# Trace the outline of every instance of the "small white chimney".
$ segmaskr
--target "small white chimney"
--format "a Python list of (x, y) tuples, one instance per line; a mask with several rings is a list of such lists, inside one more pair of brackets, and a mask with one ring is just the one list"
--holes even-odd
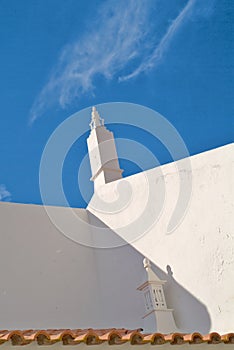
[(105, 184), (122, 178), (122, 171), (119, 166), (119, 164), (113, 133), (105, 128), (104, 121), (100, 116), (98, 112), (95, 107), (92, 107), (92, 117), (90, 125), (91, 131), (90, 135), (87, 140), (88, 149), (90, 162), (91, 166), (92, 176), (91, 180), (94, 181), (94, 190), (101, 186)]
[(166, 282), (165, 280), (160, 280), (156, 274), (152, 271), (150, 261), (144, 257), (143, 264), (146, 270), (147, 277), (146, 282), (137, 288), (139, 291), (143, 292), (144, 299), (146, 312), (143, 317), (144, 321), (144, 332), (150, 332), (171, 333), (179, 330), (176, 327), (173, 315), (173, 310), (167, 308), (163, 287)]

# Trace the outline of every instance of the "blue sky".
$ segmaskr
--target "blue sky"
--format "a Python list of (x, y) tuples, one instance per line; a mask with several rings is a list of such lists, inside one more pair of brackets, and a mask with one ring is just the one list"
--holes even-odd
[[(176, 0), (172, 1), (158, 0), (97, 1), (55, 0), (40, 1), (36, 0), (0, 0), (0, 33), (1, 53), (0, 58), (1, 112), (0, 125), (1, 129), (0, 146), (0, 200), (24, 203), (41, 203), (39, 187), (39, 168), (41, 156), (47, 140), (55, 128), (73, 113), (87, 107), (104, 103), (121, 101), (140, 104), (158, 111), (172, 123), (181, 135), (190, 153), (194, 154), (229, 143), (233, 138), (233, 41), (232, 37), (234, 20), (233, 15), (234, 4), (232, 0)], [(64, 188), (71, 206), (86, 206), (77, 186), (77, 169), (83, 157), (87, 152), (86, 143), (87, 133), (72, 146), (64, 165)], [(161, 164), (171, 161), (170, 157), (159, 142), (137, 128), (111, 125), (116, 137), (125, 137), (142, 143), (156, 155)], [(125, 170), (125, 176), (140, 170), (132, 162), (121, 161), (121, 165)], [(61, 205), (55, 198), (52, 204)], [(87, 175), (87, 187), (89, 179)]]

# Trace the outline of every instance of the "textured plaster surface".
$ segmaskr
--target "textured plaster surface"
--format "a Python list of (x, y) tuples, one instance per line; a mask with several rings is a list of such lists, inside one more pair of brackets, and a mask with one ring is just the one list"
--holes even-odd
[[(183, 220), (173, 233), (167, 234), (168, 221), (174, 209), (179, 191), (179, 184), (177, 170), (174, 163), (150, 170), (106, 185), (100, 188), (99, 196), (105, 199), (103, 210), (95, 210), (95, 195), (87, 210), (79, 209), (72, 210), (83, 220), (78, 224), (74, 220), (73, 229), (94, 244), (99, 230), (82, 223), (95, 224), (99, 227), (112, 227), (107, 230), (110, 243), (115, 241), (116, 233), (130, 241), (133, 247), (126, 245), (116, 248), (102, 249), (86, 247), (67, 238), (51, 222), (43, 206), (4, 203), (0, 203), (0, 230), (1, 234), (0, 255), (1, 276), (0, 283), (0, 329), (61, 328), (100, 328), (123, 327), (131, 329), (145, 326), (141, 317), (145, 314), (143, 299), (140, 292), (135, 289), (146, 280), (142, 262), (143, 256), (148, 257), (153, 263), (152, 267), (160, 278), (169, 282), (164, 287), (168, 307), (174, 309), (175, 320), (179, 329), (186, 332), (198, 331), (205, 333), (216, 331), (222, 334), (233, 330), (234, 320), (234, 294), (233, 290), (234, 271), (233, 194), (233, 145), (228, 145), (191, 157), (192, 173), (193, 190), (191, 200)], [(111, 215), (107, 203), (112, 204), (119, 195), (118, 185), (123, 182), (120, 200), (125, 203), (131, 190), (130, 201), (122, 211), (120, 204)], [(54, 207), (53, 212), (63, 226), (72, 209)], [(144, 222), (136, 221), (144, 213)], [(155, 222), (154, 213), (161, 213)], [(153, 224), (144, 232), (148, 222)], [(152, 200), (148, 202), (149, 192)]]
[[(190, 157), (192, 172), (183, 169), (185, 176), (191, 176), (192, 182), (192, 193), (190, 202), (182, 221), (172, 233), (168, 234), (167, 229), (169, 220), (175, 207), (179, 191), (179, 181), (177, 169), (174, 162), (103, 186), (97, 195), (105, 200), (105, 210), (95, 210), (97, 193), (92, 199), (88, 209), (121, 236), (128, 240), (140, 252), (155, 264), (155, 270), (160, 278), (168, 280), (165, 291), (168, 307), (173, 308), (177, 325), (181, 330), (190, 331), (198, 330), (202, 332), (215, 331), (223, 333), (233, 330), (234, 320), (234, 203), (233, 199), (234, 191), (233, 184), (234, 172), (233, 168), (234, 162), (233, 158), (234, 150), (233, 143), (213, 150)], [(130, 187), (132, 192), (131, 199), (125, 207), (113, 214), (108, 203), (117, 200), (122, 185)], [(145, 211), (142, 222), (136, 220), (141, 214)], [(138, 230), (144, 232), (142, 236), (133, 234)], [(147, 222), (154, 223), (145, 231)], [(127, 196), (122, 195), (122, 202), (127, 201)], [(155, 223), (153, 216), (160, 212)], [(149, 192), (152, 197), (149, 202)]]

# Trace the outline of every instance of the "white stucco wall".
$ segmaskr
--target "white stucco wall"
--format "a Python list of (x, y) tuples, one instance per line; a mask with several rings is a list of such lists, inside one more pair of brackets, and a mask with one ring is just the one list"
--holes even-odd
[[(234, 295), (232, 286), (234, 278), (233, 187), (233, 145), (228, 145), (190, 157), (192, 172), (181, 169), (185, 179), (191, 175), (193, 188), (191, 200), (183, 220), (173, 233), (167, 234), (168, 223), (175, 206), (179, 189), (178, 173), (174, 163), (150, 170), (103, 186), (97, 194), (105, 201), (100, 205), (95, 194), (87, 210), (77, 209), (72, 211), (84, 220), (78, 224), (71, 214), (72, 209), (51, 207), (53, 213), (64, 230), (68, 221), (74, 237), (86, 238), (91, 246), (100, 246), (105, 242), (107, 249), (93, 248), (76, 243), (62, 234), (51, 222), (43, 206), (4, 203), (0, 203), (0, 231), (1, 235), (0, 254), (1, 277), (0, 282), (0, 329), (51, 328), (102, 328), (119, 327), (134, 328), (145, 327), (142, 318), (145, 312), (140, 292), (135, 290), (145, 279), (142, 261), (143, 255), (152, 260), (154, 270), (161, 279), (166, 279), (165, 292), (168, 307), (173, 308), (177, 326), (183, 331), (188, 332), (199, 331), (205, 333), (212, 331), (223, 333), (233, 331), (234, 317)], [(137, 250), (128, 245), (123, 245), (114, 232), (128, 240)], [(102, 233), (106, 223), (114, 230), (107, 229)], [(160, 213), (155, 223), (155, 214)], [(99, 228), (92, 227), (95, 223)], [(145, 235), (139, 236), (142, 231)]]
[[(65, 237), (51, 222), (43, 206), (6, 203), (0, 203), (0, 266), (1, 270), (0, 285), (0, 329), (25, 329), (64, 328), (107, 328), (116, 327), (137, 328), (142, 327), (142, 315), (144, 308), (140, 293), (136, 289), (141, 282), (144, 271), (142, 263), (142, 257), (135, 249), (128, 245), (117, 248), (104, 249), (90, 248), (79, 244)], [(91, 229), (76, 222), (75, 227), (79, 236), (93, 236), (93, 243), (95, 243), (95, 229)], [(99, 221), (82, 209), (73, 210), (85, 222), (103, 226)], [(66, 222), (72, 209), (51, 207), (57, 218), (61, 218), (61, 222)], [(107, 230), (111, 236), (111, 230)]]
[[(175, 163), (168, 164), (103, 186), (93, 197), (88, 208), (91, 212), (121, 236), (128, 241), (140, 252), (155, 264), (154, 269), (160, 278), (169, 280), (165, 291), (168, 306), (174, 309), (175, 320), (179, 328), (184, 331), (199, 331), (203, 332), (214, 331), (222, 333), (233, 331), (234, 319), (234, 241), (233, 164), (233, 143), (213, 150), (190, 157), (191, 171), (183, 167), (184, 161), (180, 161), (176, 164), (181, 165), (180, 174), (184, 175), (184, 186), (187, 185), (188, 178), (192, 178), (192, 193), (190, 202), (182, 221), (172, 233), (168, 234), (167, 229), (169, 220), (175, 207), (179, 191), (179, 183), (178, 170)], [(156, 215), (158, 220), (153, 222)]]

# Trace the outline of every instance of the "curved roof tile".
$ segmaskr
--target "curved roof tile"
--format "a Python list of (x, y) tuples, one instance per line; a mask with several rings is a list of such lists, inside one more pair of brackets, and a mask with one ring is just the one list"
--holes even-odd
[(201, 335), (200, 333), (196, 332), (189, 334), (178, 333), (164, 334), (158, 333), (146, 334), (142, 333), (142, 329), (131, 330), (110, 328), (112, 329), (78, 329), (74, 330), (70, 329), (58, 329), (36, 330), (10, 330), (12, 331), (4, 330), (0, 330), (0, 345), (7, 342), (13, 345), (26, 345), (32, 342), (37, 342), (38, 345), (48, 345), (60, 342), (64, 345), (72, 345), (82, 343), (89, 345), (98, 344), (105, 342), (111, 345), (127, 343), (134, 345), (139, 345), (149, 343), (153, 345), (158, 345), (166, 343), (179, 345), (184, 343), (195, 344), (201, 343), (214, 344), (222, 343), (225, 344), (234, 344), (234, 333), (230, 333), (221, 335), (219, 333), (213, 332), (206, 335)]

